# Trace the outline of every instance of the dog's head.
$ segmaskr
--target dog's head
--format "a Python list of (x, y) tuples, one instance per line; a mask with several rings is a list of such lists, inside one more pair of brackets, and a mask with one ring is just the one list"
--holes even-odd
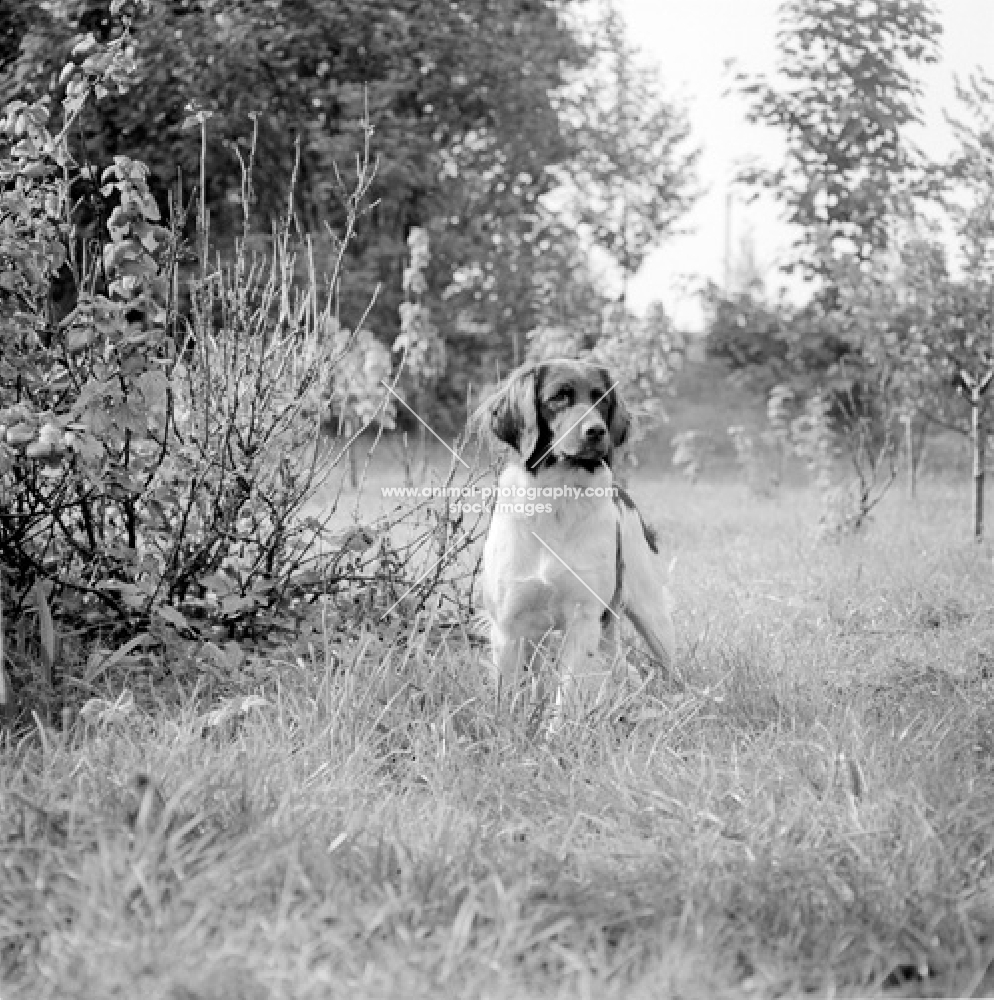
[(491, 427), (497, 437), (517, 450), (529, 472), (561, 463), (592, 470), (603, 464), (610, 465), (614, 449), (626, 441), (630, 422), (629, 414), (608, 371), (593, 363), (577, 360), (555, 360), (521, 367), (512, 374), (504, 390), (496, 398), (491, 409)]

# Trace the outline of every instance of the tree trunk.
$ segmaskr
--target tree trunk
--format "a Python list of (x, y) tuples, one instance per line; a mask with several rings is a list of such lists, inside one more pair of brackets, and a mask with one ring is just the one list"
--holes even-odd
[(980, 396), (975, 390), (972, 402), (973, 475), (974, 484), (973, 499), (973, 510), (974, 532), (975, 539), (979, 541), (983, 538), (984, 520), (985, 438), (982, 423), (982, 410)]
[(905, 419), (906, 443), (906, 448), (908, 464), (908, 495), (911, 500), (916, 499), (917, 477), (917, 464), (914, 445), (913, 418), (909, 413)]
[(973, 512), (974, 538), (979, 541), (983, 538), (984, 524), (984, 491), (986, 434), (983, 417), (983, 397), (994, 376), (994, 369), (975, 379), (962, 369), (959, 375), (960, 383), (968, 391), (972, 409), (971, 440), (973, 451)]

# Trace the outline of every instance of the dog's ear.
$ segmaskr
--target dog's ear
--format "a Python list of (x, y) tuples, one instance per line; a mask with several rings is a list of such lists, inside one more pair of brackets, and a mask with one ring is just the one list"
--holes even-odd
[(491, 409), (491, 428), (495, 436), (515, 449), (526, 460), (534, 450), (539, 438), (536, 389), (537, 373), (535, 366), (529, 365), (514, 372), (502, 391), (495, 400)]
[(616, 448), (622, 446), (627, 439), (631, 423), (631, 416), (615, 384), (615, 380), (607, 369), (602, 367), (600, 371), (605, 389), (608, 393), (607, 400), (609, 404), (607, 421), (612, 447)]

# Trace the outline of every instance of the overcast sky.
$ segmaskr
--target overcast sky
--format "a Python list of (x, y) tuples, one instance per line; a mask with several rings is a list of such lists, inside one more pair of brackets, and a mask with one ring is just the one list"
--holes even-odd
[[(699, 174), (707, 191), (686, 222), (692, 233), (676, 237), (652, 255), (630, 289), (632, 306), (638, 311), (654, 299), (662, 299), (681, 323), (699, 328), (701, 311), (688, 290), (691, 275), (706, 275), (720, 282), (723, 266), (726, 191), (737, 162), (757, 154), (775, 166), (779, 148), (775, 132), (746, 123), (742, 101), (723, 95), (727, 80), (723, 64), (732, 57), (746, 70), (772, 70), (775, 60), (776, 0), (616, 0), (628, 23), (632, 40), (659, 65), (667, 91), (687, 103), (696, 140), (703, 148)], [(933, 154), (943, 154), (953, 147), (942, 111), (954, 105), (954, 76), (965, 77), (979, 65), (994, 76), (994, 0), (937, 0), (944, 28), (941, 63), (923, 71), (925, 127), (915, 140)], [(733, 250), (746, 230), (751, 230), (760, 259), (772, 269), (788, 250), (792, 237), (770, 205), (746, 206), (736, 201), (731, 212)]]

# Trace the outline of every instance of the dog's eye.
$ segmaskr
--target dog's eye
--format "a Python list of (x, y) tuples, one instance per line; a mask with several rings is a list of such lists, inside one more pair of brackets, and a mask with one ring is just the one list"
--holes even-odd
[(571, 390), (567, 385), (558, 389), (553, 395), (549, 397), (548, 402), (555, 406), (568, 405), (571, 399)]

